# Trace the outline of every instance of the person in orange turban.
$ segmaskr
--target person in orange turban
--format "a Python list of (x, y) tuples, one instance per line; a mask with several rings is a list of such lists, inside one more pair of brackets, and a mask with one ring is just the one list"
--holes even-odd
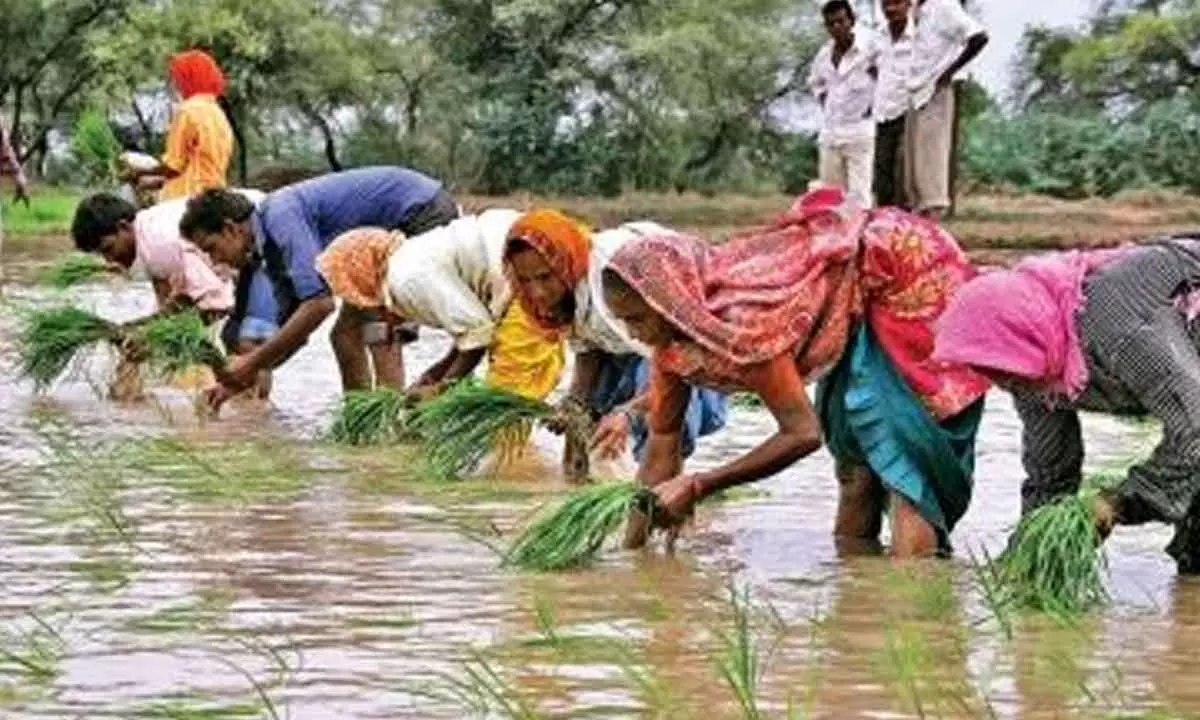
[(224, 188), (234, 145), (235, 132), (224, 98), (226, 78), (214, 59), (206, 51), (189, 50), (175, 55), (168, 61), (168, 74), (171, 85), (181, 99), (174, 112), (167, 135), (165, 152), (157, 165), (124, 169), (122, 177), (142, 188), (160, 186), (159, 201), (188, 197), (211, 188)]

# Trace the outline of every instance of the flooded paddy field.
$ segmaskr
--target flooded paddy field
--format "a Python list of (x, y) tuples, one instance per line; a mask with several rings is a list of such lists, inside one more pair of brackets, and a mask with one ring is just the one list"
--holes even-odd
[[(559, 441), (544, 433), (515, 467), (453, 484), (425, 479), (418, 456), (405, 447), (350, 451), (321, 441), (341, 389), (324, 328), (277, 376), (271, 407), (231, 404), (218, 421), (198, 422), (188, 390), (156, 388), (153, 400), (136, 405), (107, 404), (85, 377), (102, 378), (106, 357), (96, 356), (82, 376), (38, 397), (10, 371), (15, 313), (6, 307), (0, 327), (0, 355), (6, 364), (0, 402), (0, 718), (624, 718), (1181, 717), (1200, 716), (1200, 584), (1178, 579), (1165, 552), (1168, 528), (1119, 529), (1108, 544), (1113, 606), (1070, 626), (1032, 617), (999, 622), (975, 580), (973, 558), (999, 551), (1017, 517), (1020, 485), (1019, 424), (1006, 395), (992, 394), (981, 434), (974, 503), (954, 535), (955, 558), (900, 567), (880, 556), (840, 555), (831, 537), (836, 490), (830, 457), (822, 451), (772, 479), (702, 507), (673, 555), (611, 551), (592, 569), (552, 576), (501, 571), (497, 552), (534, 509), (567, 489), (558, 472)], [(1090, 416), (1085, 421), (1090, 467), (1120, 466), (1154, 442), (1152, 428)], [(740, 407), (722, 432), (704, 441), (693, 463), (717, 464), (754, 446), (772, 426), (764, 411)], [(148, 286), (116, 282), (73, 291), (68, 297), (112, 319), (130, 319), (153, 309)], [(418, 372), (447, 346), (446, 338), (428, 332), (409, 352), (409, 373)], [(7, 287), (9, 301), (45, 303), (53, 299), (37, 287)]]

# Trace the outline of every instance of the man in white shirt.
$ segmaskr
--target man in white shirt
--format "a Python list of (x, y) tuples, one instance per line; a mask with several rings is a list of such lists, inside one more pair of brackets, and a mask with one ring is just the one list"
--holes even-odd
[(877, 65), (878, 71), (873, 109), (876, 129), (874, 187), (877, 204), (882, 206), (906, 207), (904, 163), (905, 119), (911, 104), (907, 86), (913, 63), (915, 31), (909, 17), (912, 0), (881, 0), (886, 26), (877, 41), (878, 55)]
[(955, 111), (954, 81), (959, 72), (979, 54), (989, 41), (986, 31), (963, 7), (961, 0), (917, 0), (912, 19), (914, 26), (914, 54), (908, 85), (912, 107), (906, 120), (905, 164), (908, 197), (914, 209), (929, 217), (939, 218), (951, 205), (949, 182)]
[(868, 33), (855, 33), (855, 13), (847, 0), (830, 0), (821, 8), (824, 22), (831, 39), (820, 50), (814, 60), (808, 81), (810, 89), (822, 106), (824, 117), (819, 139), (820, 153), (819, 181), (843, 189), (864, 207), (872, 205), (872, 179), (874, 160), (875, 126), (872, 114), (875, 80), (875, 49), (873, 39)]

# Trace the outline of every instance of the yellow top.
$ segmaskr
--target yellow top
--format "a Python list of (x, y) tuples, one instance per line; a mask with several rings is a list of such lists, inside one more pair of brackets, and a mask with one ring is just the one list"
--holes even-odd
[(493, 345), (490, 349), (486, 377), (486, 383), (532, 399), (544, 399), (558, 384), (565, 362), (564, 341), (560, 338), (553, 338), (533, 323), (517, 302), (512, 302), (498, 325)]
[(195, 95), (179, 104), (172, 120), (166, 143), (166, 151), (162, 159), (163, 165), (181, 174), (164, 182), (159, 195), (160, 201), (192, 196), (208, 189), (226, 187), (226, 176), (233, 149), (233, 131), (223, 111), (213, 95)]

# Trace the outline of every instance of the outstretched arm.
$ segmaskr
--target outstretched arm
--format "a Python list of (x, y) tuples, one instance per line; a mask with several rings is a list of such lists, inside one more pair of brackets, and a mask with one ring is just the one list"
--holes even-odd
[(782, 355), (753, 369), (747, 380), (748, 387), (759, 396), (779, 424), (776, 432), (746, 454), (729, 463), (705, 472), (679, 475), (655, 488), (660, 503), (668, 515), (667, 522), (678, 522), (687, 516), (695, 503), (718, 491), (741, 484), (758, 481), (774, 475), (820, 447), (822, 439), (819, 419), (806, 392), (803, 379), (790, 355)]

